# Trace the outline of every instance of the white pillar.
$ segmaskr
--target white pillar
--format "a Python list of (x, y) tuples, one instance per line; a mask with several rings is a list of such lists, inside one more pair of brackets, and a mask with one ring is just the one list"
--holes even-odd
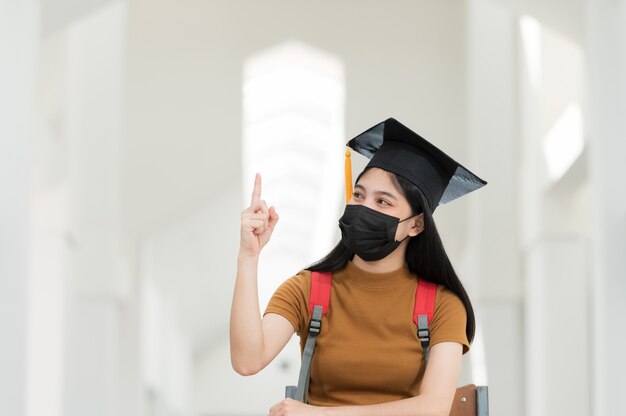
[(36, 55), (38, 40), (38, 11), (37, 2), (32, 0), (0, 0), (0, 329), (2, 333), (0, 341), (0, 414), (20, 416), (25, 415), (26, 393), (26, 353), (28, 249), (30, 171), (31, 161), (31, 129), (33, 117), (32, 101)]
[(624, 158), (626, 154), (626, 81), (624, 77), (626, 73), (626, 0), (595, 0), (587, 2), (587, 24), (588, 88), (589, 94), (588, 112), (588, 134), (590, 145), (589, 173), (593, 192), (595, 260), (594, 281), (591, 289), (595, 292), (592, 336), (594, 341), (593, 352), (594, 369), (593, 380), (593, 414), (598, 415), (611, 415), (626, 414), (626, 402), (623, 397), (626, 386), (626, 334), (624, 330), (626, 314), (626, 197), (624, 178)]
[(65, 362), (66, 376), (64, 389), (65, 415), (72, 416), (89, 414), (95, 416), (132, 415), (137, 414), (136, 406), (139, 401), (139, 363), (136, 355), (138, 332), (130, 330), (136, 314), (123, 244), (121, 186), (122, 149), (125, 119), (124, 107), (126, 23), (127, 3), (123, 1), (114, 1), (72, 23), (67, 29), (68, 82), (66, 123), (68, 148), (69, 227), (73, 251), (69, 261), (66, 355)]
[(585, 333), (588, 323), (589, 298), (588, 294), (589, 268), (588, 218), (584, 177), (584, 160), (566, 169), (561, 176), (551, 176), (549, 166), (555, 161), (554, 154), (546, 151), (546, 142), (561, 144), (558, 152), (562, 154), (576, 148), (573, 140), (582, 128), (568, 114), (582, 102), (583, 58), (580, 47), (530, 16), (524, 16), (519, 21), (520, 43), (519, 65), (521, 154), (522, 173), (519, 192), (524, 282), (524, 334), (526, 415), (540, 416), (560, 413), (576, 416), (589, 415), (589, 351), (590, 339)]
[(519, 235), (518, 226), (519, 206), (516, 193), (517, 185), (518, 142), (516, 110), (517, 93), (516, 84), (516, 41), (513, 15), (494, 0), (472, 0), (467, 2), (468, 24), (467, 56), (468, 60), (468, 157), (467, 166), (487, 181), (488, 185), (468, 197), (468, 244), (463, 256), (463, 268), (459, 268), (463, 280), (468, 282), (468, 291), (473, 302), (480, 331), (469, 355), (472, 369), (472, 382), (488, 383), (490, 391), (490, 407), (493, 413), (519, 416), (523, 415), (522, 291), (519, 260)]

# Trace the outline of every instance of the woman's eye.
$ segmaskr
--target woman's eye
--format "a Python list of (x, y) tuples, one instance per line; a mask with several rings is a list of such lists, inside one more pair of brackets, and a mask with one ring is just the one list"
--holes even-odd
[(378, 200), (378, 203), (382, 205), (389, 205), (391, 204), (387, 201), (383, 199), (379, 199), (381, 200)]
[(356, 198), (360, 198), (363, 196), (358, 192), (353, 192), (353, 197)]

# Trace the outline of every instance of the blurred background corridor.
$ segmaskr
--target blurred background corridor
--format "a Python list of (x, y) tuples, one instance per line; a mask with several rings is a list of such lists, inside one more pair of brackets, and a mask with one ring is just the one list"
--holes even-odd
[[(449, 255), (475, 306), (479, 334), (465, 359), (461, 383), (488, 384), (493, 416), (626, 415), (626, 188), (624, 177), (626, 146), (626, 0), (345, 0), (341, 1), (263, 0), (0, 0), (0, 416), (258, 416), (283, 397), (284, 385), (296, 383), (300, 357), (296, 338), (260, 375), (239, 377), (230, 366), (228, 324), (238, 248), (240, 211), (248, 204), (255, 172), (262, 172), (264, 198), (280, 212), (281, 220), (260, 261), (259, 292), (262, 309), (277, 285), (326, 253), (339, 239), (337, 221), (343, 209), (343, 160), (346, 140), (390, 116), (398, 119), (477, 172), (490, 184), (474, 196), (437, 210), (435, 218)], [(353, 154), (355, 174), (365, 163)]]

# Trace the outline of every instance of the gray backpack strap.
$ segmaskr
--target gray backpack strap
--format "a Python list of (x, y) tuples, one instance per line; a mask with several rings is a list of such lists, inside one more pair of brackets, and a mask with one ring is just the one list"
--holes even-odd
[(309, 324), (307, 340), (303, 351), (300, 371), (299, 375), (298, 386), (287, 386), (285, 393), (287, 398), (291, 398), (307, 404), (308, 398), (309, 383), (311, 371), (311, 365), (316, 343), (316, 337), (320, 334), (324, 310), (328, 311), (330, 303), (330, 297), (332, 285), (332, 276), (331, 272), (319, 272), (313, 271), (311, 274), (311, 290), (309, 296), (309, 307), (311, 311), (311, 318)]
[(286, 386), (285, 391), (285, 398), (295, 399), (296, 392), (297, 390), (297, 386), (291, 386), (293, 385), (289, 386)]
[(315, 305), (313, 309), (313, 314), (309, 326), (308, 336), (303, 353), (301, 366), (295, 400), (296, 400), (306, 403), (308, 399), (308, 392), (311, 364), (316, 342), (316, 338), (319, 334), (321, 329), (323, 306)]
[(286, 386), (286, 398), (291, 398), (307, 404), (311, 364), (313, 355), (315, 348), (317, 335), (319, 335), (321, 329), (323, 306), (315, 305), (313, 309), (313, 314), (310, 321), (307, 340), (304, 348), (298, 382), (297, 388), (294, 386)]
[(426, 364), (428, 362), (429, 354), (430, 333), (429, 331), (428, 324), (427, 315), (418, 315), (418, 330), (417, 335), (423, 349), (423, 356)]

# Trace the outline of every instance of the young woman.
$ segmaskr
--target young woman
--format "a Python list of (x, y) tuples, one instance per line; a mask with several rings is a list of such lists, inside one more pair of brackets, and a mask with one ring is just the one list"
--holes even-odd
[[(305, 341), (310, 317), (308, 305), (312, 271), (332, 272), (332, 287), (329, 311), (324, 317), (312, 364), (307, 404), (289, 399), (276, 403), (268, 413), (273, 415), (448, 415), (459, 377), (462, 353), (467, 352), (474, 335), (475, 323), (471, 303), (445, 252), (431, 214), (439, 203), (447, 202), (482, 186), (486, 183), (409, 129), (393, 119), (388, 119), (356, 137), (347, 145), (373, 159), (356, 180), (354, 191), (339, 222), (343, 238), (325, 258), (284, 282), (271, 299), (262, 320), (259, 311), (256, 279), (259, 254), (269, 239), (278, 221), (278, 214), (261, 199), (261, 177), (257, 173), (250, 207), (242, 212), (240, 249), (237, 276), (231, 314), (231, 357), (234, 370), (243, 375), (255, 374), (275, 358), (295, 332)], [(412, 318), (418, 277), (438, 284), (434, 315), (430, 326), (430, 353), (427, 366)]]

